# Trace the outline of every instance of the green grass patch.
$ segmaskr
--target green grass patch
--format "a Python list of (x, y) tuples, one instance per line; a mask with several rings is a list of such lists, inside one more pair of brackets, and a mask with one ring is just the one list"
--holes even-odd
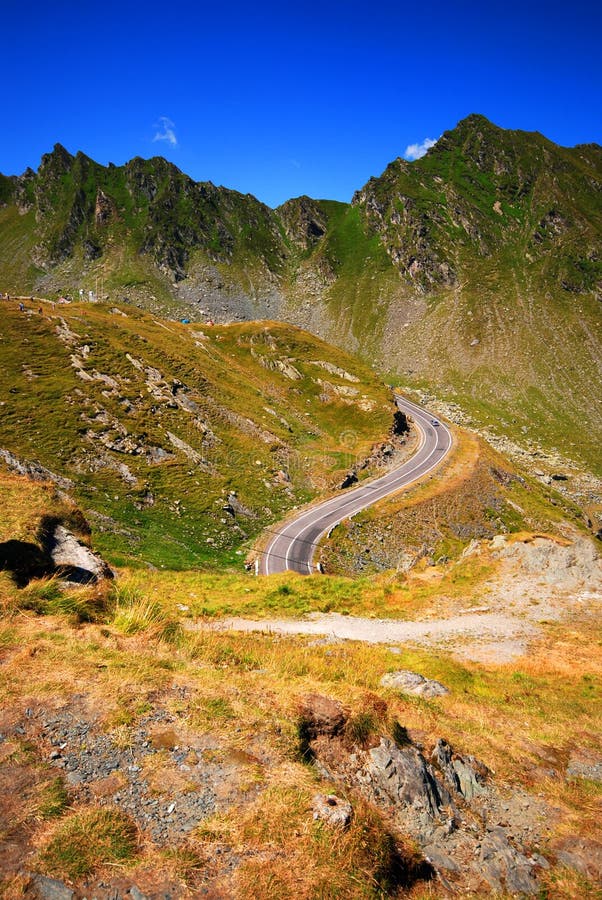
[(66, 788), (61, 777), (56, 777), (52, 781), (44, 783), (41, 788), (39, 793), (37, 813), (42, 819), (46, 820), (58, 817), (62, 815), (68, 806), (69, 798)]
[(86, 876), (104, 864), (127, 863), (135, 858), (137, 851), (137, 834), (135, 826), (130, 818), (121, 811), (111, 808), (93, 809), (76, 812), (66, 817), (60, 822), (51, 838), (39, 855), (39, 865), (43, 872), (59, 878), (77, 879)]

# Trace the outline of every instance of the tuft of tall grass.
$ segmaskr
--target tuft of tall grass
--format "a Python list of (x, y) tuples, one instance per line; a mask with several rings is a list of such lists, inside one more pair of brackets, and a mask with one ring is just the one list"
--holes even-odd
[(43, 819), (51, 819), (60, 816), (65, 810), (68, 804), (69, 799), (65, 786), (61, 777), (57, 777), (41, 786), (37, 814)]
[(137, 590), (127, 585), (114, 585), (111, 590), (110, 599), (111, 616), (108, 624), (118, 631), (125, 635), (135, 635), (143, 632), (146, 636), (172, 643), (178, 641), (181, 635), (181, 624), (160, 603), (143, 595)]
[(66, 588), (59, 578), (50, 577), (32, 581), (26, 588), (13, 593), (9, 607), (14, 611), (30, 611), (40, 615), (65, 616), (76, 622), (96, 622), (105, 610), (105, 597), (102, 591), (96, 587)]

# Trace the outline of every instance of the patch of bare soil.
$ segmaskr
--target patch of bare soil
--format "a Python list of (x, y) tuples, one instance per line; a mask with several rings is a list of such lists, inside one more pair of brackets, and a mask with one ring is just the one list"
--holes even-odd
[[(83, 695), (74, 695), (60, 706), (43, 703), (2, 712), (0, 725), (0, 892), (12, 879), (25, 885), (23, 896), (60, 900), (88, 895), (100, 898), (178, 898), (190, 895), (180, 880), (160, 877), (160, 866), (156, 867), (150, 883), (143, 872), (134, 879), (108, 877), (79, 885), (79, 891), (35, 873), (40, 837), (54, 814), (44, 814), (41, 799), (50, 785), (60, 783), (65, 787), (64, 803), (76, 809), (97, 806), (121, 810), (134, 820), (147, 845), (156, 849), (185, 847), (188, 836), (211, 814), (250, 803), (257, 796), (266, 759), (262, 751), (252, 747), (253, 753), (233, 750), (209, 732), (201, 734), (185, 727), (165, 706), (166, 697), (156, 696), (152, 710), (126, 731), (106, 731), (100, 713)], [(227, 876), (239, 860), (226, 847), (203, 866), (207, 881), (214, 883)], [(180, 687), (181, 701), (186, 702), (186, 690)], [(205, 893), (201, 896), (221, 896), (217, 893)]]

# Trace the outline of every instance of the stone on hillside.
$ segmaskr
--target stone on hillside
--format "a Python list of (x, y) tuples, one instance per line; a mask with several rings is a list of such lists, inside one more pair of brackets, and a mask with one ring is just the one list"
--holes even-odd
[(275, 363), (276, 368), (291, 380), (301, 380), (303, 376), (301, 374), (292, 364), (290, 360), (276, 360)]
[(132, 885), (129, 890), (129, 893), (131, 900), (151, 900), (146, 894), (142, 893), (136, 885)]
[(355, 383), (359, 383), (360, 379), (356, 376), (330, 362), (322, 360), (312, 360), (311, 364), (323, 368), (331, 374)]
[(338, 486), (339, 489), (345, 489), (358, 482), (357, 474), (353, 471), (347, 473)]
[(250, 518), (254, 518), (255, 516), (252, 510), (248, 507), (241, 503), (237, 496), (236, 492), (231, 491), (228, 496), (227, 500), (222, 507), (223, 510), (234, 517), (241, 515)]
[(195, 450), (189, 445), (171, 432), (167, 430), (166, 434), (170, 442), (178, 449), (187, 456), (190, 461), (199, 466), (206, 469), (210, 466), (200, 453)]
[(0, 449), (0, 459), (4, 461), (9, 468), (17, 473), (28, 477), (35, 481), (50, 481), (56, 484), (64, 490), (68, 490), (72, 489), (74, 485), (73, 481), (56, 474), (47, 469), (39, 463), (21, 459), (17, 457), (9, 451), (4, 449)]
[(407, 670), (402, 670), (385, 674), (381, 679), (380, 684), (384, 687), (391, 687), (404, 693), (429, 698), (445, 695), (449, 693), (449, 689), (439, 682), (435, 680), (428, 679), (418, 673)]
[(62, 525), (58, 524), (44, 537), (44, 548), (50, 557), (55, 567), (71, 581), (79, 583), (93, 583), (105, 578), (114, 578), (114, 573), (101, 557), (76, 538), (74, 534)]
[(575, 835), (570, 835), (555, 842), (552, 848), (556, 853), (558, 862), (575, 869), (587, 878), (598, 884), (602, 883), (602, 843), (597, 840)]
[(117, 211), (115, 201), (106, 194), (99, 187), (97, 194), (95, 208), (95, 222), (97, 226), (105, 225), (108, 221), (117, 216)]
[(378, 746), (371, 749), (368, 754), (366, 772), (376, 794), (382, 796), (394, 805), (413, 809), (431, 819), (438, 815), (442, 806), (451, 804), (451, 798), (448, 792), (437, 780), (434, 772), (416, 747), (409, 745), (402, 748), (388, 738), (382, 737)]
[(71, 900), (74, 896), (74, 891), (58, 880), (37, 874), (32, 877), (30, 888), (36, 900)]
[(303, 698), (300, 710), (307, 738), (311, 740), (321, 735), (333, 737), (342, 731), (346, 720), (345, 712), (342, 705), (337, 701), (319, 694), (310, 694)]
[(352, 805), (333, 794), (326, 795), (318, 794), (313, 797), (313, 818), (322, 820), (327, 824), (333, 827), (344, 828), (348, 826), (351, 820), (352, 814)]
[(488, 884), (497, 892), (505, 892), (512, 895), (527, 895), (536, 893), (538, 889), (538, 884), (533, 872), (533, 867), (527, 858), (510, 844), (503, 828), (495, 827), (483, 837), (478, 860), (481, 868), (481, 874)]
[(441, 739), (437, 742), (430, 759), (441, 771), (447, 784), (450, 788), (463, 796), (465, 800), (470, 801), (476, 796), (485, 793), (483, 785), (489, 772), (486, 766), (471, 756), (464, 758), (453, 753), (451, 746), (445, 740)]
[(592, 750), (583, 748), (574, 750), (571, 754), (569, 760), (566, 773), (568, 777), (576, 777), (585, 778), (593, 781), (602, 782), (602, 754), (596, 752)]

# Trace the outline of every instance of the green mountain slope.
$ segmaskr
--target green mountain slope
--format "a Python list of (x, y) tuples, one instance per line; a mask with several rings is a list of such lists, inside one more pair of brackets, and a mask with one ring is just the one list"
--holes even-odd
[(347, 472), (351, 453), (363, 457), (392, 430), (395, 408), (390, 394), (368, 367), (296, 328), (272, 322), (200, 329), (157, 319), (132, 307), (125, 312), (99, 304), (56, 305), (19, 311), (16, 302), (2, 302), (0, 338), (0, 463), (33, 462), (49, 470), (38, 475), (54, 479), (60, 489), (72, 495), (90, 518), (98, 544), (115, 562), (125, 558), (174, 567), (237, 561), (258, 533), (281, 518), (289, 508), (333, 487)]
[(166, 315), (221, 322), (265, 318), (290, 321), (366, 358), (402, 384), (433, 389), (440, 398), (459, 402), (475, 421), (523, 442), (532, 440), (600, 473), (599, 439), (602, 432), (602, 148), (593, 144), (563, 149), (539, 134), (499, 129), (482, 116), (472, 115), (444, 134), (424, 158), (411, 163), (398, 159), (356, 193), (351, 204), (299, 197), (272, 211), (254, 198), (207, 183), (195, 183), (164, 159), (135, 159), (123, 166), (100, 166), (80, 153), (74, 157), (58, 144), (36, 172), (0, 180), (0, 290), (49, 296), (93, 291), (112, 302), (128, 302)]
[(94, 291), (116, 300), (126, 299), (155, 310), (180, 311), (199, 299), (197, 289), (178, 295), (177, 288), (190, 272), (200, 285), (213, 282), (223, 289), (224, 281), (214, 266), (221, 263), (228, 272), (225, 281), (240, 290), (240, 281), (271, 278), (282, 267), (283, 239), (278, 222), (270, 210), (254, 198), (207, 183), (195, 183), (164, 158), (134, 159), (124, 166), (101, 166), (80, 152), (73, 156), (57, 143), (52, 152), (44, 156), (37, 174), (29, 170), (19, 178), (3, 178), (0, 187), (0, 240), (2, 247), (1, 278), (8, 292), (75, 293), (81, 288)]
[(503, 131), (480, 117), (471, 117), (443, 137), (424, 158), (412, 164), (398, 160), (378, 179), (372, 179), (354, 199), (372, 230), (378, 233), (402, 280), (396, 302), (387, 305), (382, 360), (395, 359), (395, 370), (411, 383), (424, 378), (442, 393), (458, 401), (482, 422), (543, 441), (592, 466), (600, 465), (599, 440), (602, 430), (601, 377), (602, 339), (602, 149), (595, 146), (561, 149), (537, 134)]

